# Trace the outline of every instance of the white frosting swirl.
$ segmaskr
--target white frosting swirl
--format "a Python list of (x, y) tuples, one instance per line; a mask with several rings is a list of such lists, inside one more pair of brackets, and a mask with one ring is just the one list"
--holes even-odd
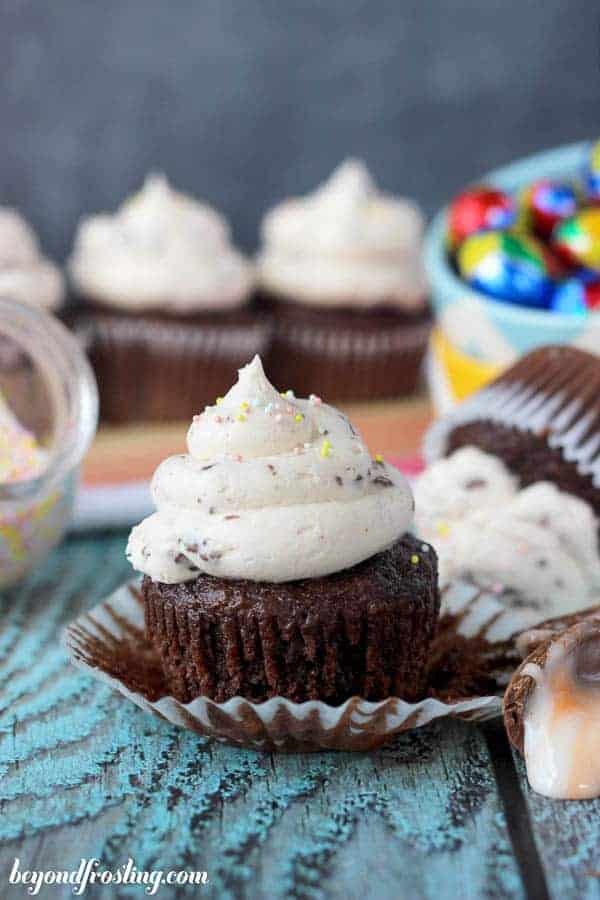
[(133, 310), (163, 309), (190, 314), (202, 310), (238, 307), (248, 299), (254, 280), (253, 268), (250, 262), (232, 246), (229, 228), (224, 218), (210, 207), (172, 189), (164, 176), (150, 174), (139, 192), (123, 204), (115, 214), (96, 215), (82, 221), (79, 226), (69, 266), (70, 275), (77, 289), (88, 298), (107, 305)]
[(379, 192), (362, 161), (348, 159), (337, 168), (330, 178), (313, 193), (304, 198), (288, 199), (267, 213), (262, 228), (264, 247), (258, 258), (259, 277), (262, 285), (282, 298), (319, 306), (368, 308), (383, 305), (418, 311), (425, 305), (426, 281), (421, 255), (423, 220), (418, 208), (409, 201)]
[(415, 482), (414, 487), (416, 508), (415, 523), (420, 535), (425, 539), (435, 544), (442, 544), (451, 536), (454, 526), (472, 512), (485, 509), (498, 509), (515, 495), (518, 488), (518, 479), (511, 474), (500, 459), (473, 446), (466, 446), (429, 466)]
[(413, 508), (412, 494), (403, 475), (378, 458), (373, 460), (360, 437), (343, 414), (312, 396), (307, 400), (279, 394), (266, 378), (258, 356), (239, 372), (239, 380), (222, 400), (195, 418), (188, 434), (188, 454), (165, 459), (154, 475), (151, 492), (158, 511), (132, 530), (127, 552), (133, 567), (159, 582), (174, 583), (195, 579), (198, 571), (226, 578), (276, 582), (323, 576), (351, 567), (393, 544), (410, 526)]
[(62, 304), (64, 297), (64, 281), (60, 269), (42, 254), (35, 234), (23, 217), (14, 209), (7, 207), (0, 207), (0, 296), (48, 310), (55, 310)]
[(575, 611), (587, 605), (600, 584), (600, 557), (598, 547), (598, 524), (590, 506), (578, 498), (563, 492), (550, 482), (539, 482), (519, 491), (518, 483), (501, 460), (474, 447), (465, 447), (432, 464), (415, 483), (415, 495), (417, 508), (416, 523), (420, 535), (435, 546), (439, 557), (440, 583), (442, 587), (458, 577), (471, 576), (481, 587), (500, 590), (511, 589), (520, 595), (520, 601), (544, 612), (544, 617)]

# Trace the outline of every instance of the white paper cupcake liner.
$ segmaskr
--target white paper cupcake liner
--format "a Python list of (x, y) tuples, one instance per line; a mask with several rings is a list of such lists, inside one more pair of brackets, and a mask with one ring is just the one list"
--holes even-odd
[[(172, 723), (220, 741), (252, 749), (308, 752), (326, 749), (361, 751), (374, 749), (398, 733), (423, 726), (435, 720), (448, 717), (478, 722), (500, 714), (502, 706), (500, 696), (478, 696), (451, 702), (428, 698), (414, 704), (392, 697), (375, 703), (354, 696), (335, 708), (321, 701), (294, 703), (283, 697), (276, 697), (262, 703), (253, 703), (239, 696), (219, 704), (203, 696), (185, 705), (169, 695), (161, 696), (152, 673), (159, 669), (151, 647), (144, 637), (143, 608), (136, 581), (122, 586), (99, 605), (73, 622), (64, 632), (63, 642), (72, 664), (108, 684), (141, 708)], [(132, 667), (131, 660), (139, 660), (139, 665)]]
[(600, 486), (600, 412), (598, 408), (598, 392), (600, 388), (600, 365), (594, 357), (565, 348), (544, 348), (524, 358), (495, 382), (479, 391), (432, 425), (425, 436), (423, 450), (425, 461), (429, 464), (445, 456), (450, 435), (457, 427), (477, 421), (488, 421), (547, 436), (548, 444), (551, 448), (559, 448), (565, 460), (574, 464), (581, 475), (590, 475), (595, 487)]

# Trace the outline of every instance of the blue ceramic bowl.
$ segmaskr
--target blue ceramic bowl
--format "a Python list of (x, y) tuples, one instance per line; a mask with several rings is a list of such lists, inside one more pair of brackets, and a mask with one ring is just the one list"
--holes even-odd
[[(580, 316), (522, 307), (492, 299), (469, 286), (458, 277), (449, 264), (446, 250), (447, 206), (436, 215), (427, 232), (425, 240), (425, 261), (431, 286), (434, 309), (438, 326), (433, 339), (433, 356), (437, 356), (436, 365), (454, 384), (454, 399), (461, 399), (519, 356), (543, 344), (572, 343), (589, 350), (600, 349), (600, 313)], [(586, 142), (562, 147), (530, 156), (493, 171), (473, 182), (491, 184), (512, 194), (534, 180), (545, 177), (561, 179), (581, 176), (590, 144)], [(451, 364), (457, 371), (448, 373), (448, 358)]]

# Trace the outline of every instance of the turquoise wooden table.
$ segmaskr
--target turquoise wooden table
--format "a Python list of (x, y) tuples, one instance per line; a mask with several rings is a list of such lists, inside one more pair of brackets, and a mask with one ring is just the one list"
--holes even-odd
[[(402, 736), (382, 750), (369, 754), (267, 755), (214, 744), (148, 716), (98, 682), (68, 666), (57, 639), (62, 625), (106, 595), (128, 576), (123, 533), (69, 539), (27, 583), (1, 596), (0, 622), (0, 898), (26, 896), (24, 886), (8, 886), (9, 874), (18, 856), (20, 868), (39, 871), (76, 869), (82, 858), (98, 858), (105, 868), (115, 870), (130, 857), (139, 870), (206, 870), (210, 883), (200, 887), (160, 887), (158, 897), (323, 898), (436, 898), (600, 898), (600, 802), (554, 803), (530, 793), (521, 763), (514, 761), (498, 722), (479, 726), (446, 721)], [(141, 897), (144, 888), (95, 885), (88, 887), (85, 897)], [(72, 897), (70, 885), (43, 887), (39, 897)]]

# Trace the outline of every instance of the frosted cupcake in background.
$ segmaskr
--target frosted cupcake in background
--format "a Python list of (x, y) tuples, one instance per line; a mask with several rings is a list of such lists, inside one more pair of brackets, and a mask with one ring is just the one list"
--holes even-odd
[(76, 296), (82, 303), (74, 321), (78, 330), (84, 333), (100, 385), (102, 418), (118, 422), (136, 419), (177, 419), (189, 417), (198, 407), (226, 389), (231, 371), (255, 352), (264, 352), (268, 326), (247, 309), (254, 287), (254, 266), (233, 246), (229, 226), (222, 215), (207, 205), (172, 189), (164, 176), (149, 175), (141, 190), (112, 214), (99, 214), (81, 221), (69, 263), (69, 272)]
[[(34, 231), (18, 211), (6, 206), (0, 206), (0, 299), (15, 304), (21, 303), (52, 313), (60, 313), (65, 297), (64, 279), (60, 268), (43, 254)], [(3, 392), (11, 396), (19, 396), (31, 420), (37, 422), (44, 421), (48, 414), (46, 398), (40, 397), (36, 382), (36, 375), (29, 358), (17, 344), (0, 333), (0, 397)]]
[(14, 209), (0, 205), (0, 297), (39, 307), (50, 312), (56, 312), (62, 305), (65, 293), (63, 276), (58, 266), (42, 254), (36, 235), (22, 216)]
[(368, 400), (403, 395), (415, 389), (430, 325), (425, 274), (421, 257), (423, 219), (418, 209), (410, 202), (379, 191), (362, 161), (349, 159), (342, 163), (327, 181), (306, 197), (285, 200), (266, 214), (262, 226), (262, 247), (257, 260), (261, 302), (274, 318), (274, 340), (269, 366), (281, 383), (294, 383), (301, 394), (321, 390), (334, 401)]

